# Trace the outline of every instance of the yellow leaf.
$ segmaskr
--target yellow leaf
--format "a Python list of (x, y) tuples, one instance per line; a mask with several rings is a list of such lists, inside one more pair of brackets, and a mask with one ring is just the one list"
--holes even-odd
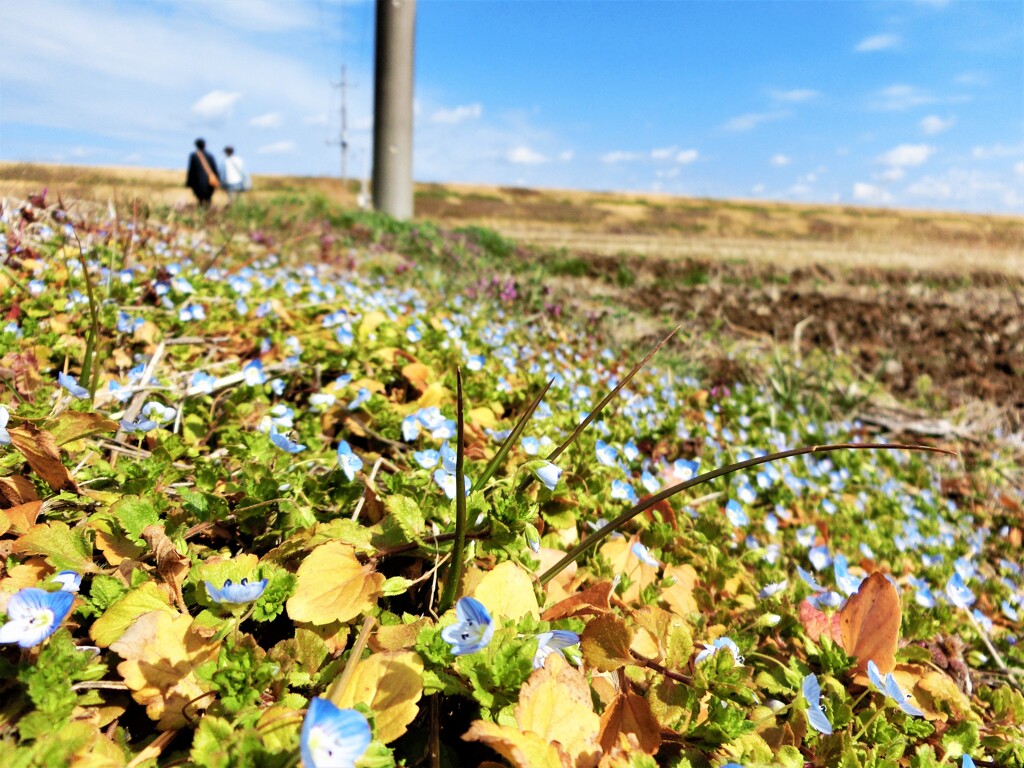
[(117, 642), (111, 644), (110, 648), (126, 660), (116, 666), (136, 701), (145, 706), (149, 717), (157, 722), (158, 730), (168, 730), (182, 727), (187, 723), (182, 710), (187, 706), (192, 716), (209, 705), (212, 699), (201, 696), (209, 690), (208, 686), (196, 676), (195, 671), (199, 665), (217, 658), (220, 645), (190, 631), (193, 623), (192, 617), (187, 614), (170, 615), (162, 611), (152, 611), (139, 617)]
[(633, 637), (632, 631), (622, 618), (612, 613), (608, 613), (591, 620), (585, 628), (581, 637), (581, 648), (587, 664), (600, 671), (613, 671), (633, 662), (630, 650)]
[[(976, 719), (972, 712), (971, 701), (959, 688), (954, 680), (945, 673), (929, 669), (917, 681), (913, 689), (915, 702), (924, 713), (927, 719), (945, 721), (952, 715), (955, 720)], [(902, 688), (904, 681), (899, 681)], [(903, 687), (906, 692), (908, 687)]]
[(370, 335), (375, 331), (378, 326), (387, 320), (387, 316), (380, 310), (372, 310), (364, 315), (359, 325), (358, 336), (361, 341), (366, 341)]
[(493, 617), (503, 616), (516, 620), (528, 614), (536, 619), (540, 617), (539, 606), (530, 576), (511, 561), (505, 561), (483, 576), (477, 587), (473, 596), (485, 605)]
[(350, 708), (359, 703), (365, 704), (374, 712), (375, 732), (376, 738), (386, 744), (402, 736), (418, 713), (418, 702), (422, 695), (424, 665), (418, 654), (412, 651), (376, 653), (359, 662), (338, 703), (341, 708)]
[(177, 613), (169, 604), (169, 595), (154, 582), (147, 581), (111, 605), (100, 618), (93, 623), (89, 633), (98, 646), (107, 647), (118, 640), (140, 616), (153, 611), (162, 611), (173, 616)]
[(551, 654), (544, 668), (534, 671), (521, 688), (514, 715), (518, 728), (476, 721), (462, 738), (484, 742), (521, 768), (536, 766), (573, 766), (587, 768), (597, 765), (600, 754), (598, 739), (601, 718), (594, 712), (590, 689), (582, 672), (572, 667), (559, 655)]
[(617, 537), (609, 541), (600, 547), (599, 551), (609, 562), (613, 573), (628, 576), (631, 583), (621, 596), (626, 603), (631, 603), (639, 600), (641, 591), (645, 589), (657, 579), (658, 569), (640, 560), (632, 550), (632, 545), (636, 539), (621, 537)]
[(675, 579), (675, 584), (661, 591), (661, 598), (672, 612), (681, 617), (686, 618), (690, 613), (699, 613), (699, 607), (694, 596), (694, 591), (698, 581), (696, 570), (690, 564), (667, 566), (664, 573), (666, 579), (670, 577)]
[(563, 761), (562, 756), (557, 748), (535, 733), (523, 733), (514, 728), (483, 721), (475, 721), (462, 738), (468, 741), (479, 741), (493, 749), (518, 768), (560, 768), (571, 765), (567, 760)]
[(495, 414), (489, 407), (481, 406), (470, 410), (468, 416), (469, 422), (482, 428), (492, 428), (496, 425), (497, 421)]
[(296, 590), (285, 606), (291, 620), (319, 625), (324, 625), (335, 621), (347, 622), (373, 607), (376, 603), (384, 577), (368, 565), (361, 565), (355, 556), (353, 546), (335, 541), (331, 541), (318, 547), (309, 554), (298, 569)]

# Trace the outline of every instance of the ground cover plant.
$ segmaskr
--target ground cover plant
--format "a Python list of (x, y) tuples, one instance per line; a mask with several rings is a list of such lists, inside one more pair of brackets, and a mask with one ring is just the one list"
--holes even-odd
[[(500, 272), (514, 246), (483, 229), (452, 232), (320, 207), (302, 219), (283, 206), (242, 205), (217, 218), (67, 206), (41, 196), (3, 209), (0, 221), (0, 377), (0, 612), (0, 765), (473, 765), (501, 759), (516, 766), (1023, 765), (1021, 498), (1006, 451), (976, 449), (969, 474), (955, 455), (893, 448), (832, 406), (828, 390), (805, 393), (796, 367), (789, 385), (714, 380), (607, 343), (599, 327), (566, 319), (545, 289), (545, 275)], [(767, 461), (769, 453), (830, 443), (850, 446)], [(701, 474), (739, 463), (749, 467), (694, 485)]]

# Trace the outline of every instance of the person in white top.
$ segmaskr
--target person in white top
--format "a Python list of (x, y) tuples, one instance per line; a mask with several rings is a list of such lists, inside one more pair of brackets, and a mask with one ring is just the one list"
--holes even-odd
[(248, 191), (252, 188), (251, 180), (242, 158), (234, 153), (233, 147), (227, 145), (224, 150), (226, 157), (224, 163), (223, 183), (229, 197), (229, 204), (234, 202), (240, 192)]

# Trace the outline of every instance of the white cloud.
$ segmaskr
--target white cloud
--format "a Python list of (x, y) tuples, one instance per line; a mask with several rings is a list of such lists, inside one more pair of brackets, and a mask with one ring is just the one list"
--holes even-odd
[(547, 158), (542, 154), (526, 146), (518, 146), (508, 152), (507, 158), (510, 163), (522, 165), (539, 165), (547, 162)]
[(614, 164), (628, 162), (633, 162), (642, 159), (643, 155), (639, 152), (621, 151), (611, 151), (601, 156), (600, 161), (605, 164)]
[(775, 121), (787, 116), (787, 112), (778, 112), (756, 113), (748, 113), (734, 117), (727, 121), (723, 126), (724, 130), (731, 132), (746, 132), (752, 130), (762, 124), (768, 122)]
[(276, 128), (281, 126), (282, 122), (282, 116), (280, 112), (269, 112), (254, 118), (250, 120), (249, 124), (254, 127), (265, 128)]
[(854, 50), (858, 52), (872, 52), (890, 49), (897, 47), (900, 43), (901, 39), (899, 35), (887, 33), (870, 36), (862, 40), (855, 46)]
[(559, 153), (558, 156), (559, 161), (565, 163), (572, 161), (575, 156), (574, 150), (570, 149), (569, 150), (565, 150)]
[(779, 154), (774, 155), (770, 160), (771, 165), (778, 167), (783, 167), (790, 164), (791, 158), (781, 153), (777, 153)]
[(669, 160), (677, 151), (677, 147), (671, 145), (670, 147), (658, 148), (651, 150), (650, 157), (655, 160)]
[(946, 131), (953, 126), (955, 122), (955, 118), (951, 117), (944, 119), (936, 115), (929, 115), (921, 119), (919, 125), (923, 133), (927, 135), (936, 135)]
[(878, 204), (891, 202), (892, 196), (885, 190), (875, 185), (864, 182), (856, 182), (853, 186), (853, 199), (857, 201), (874, 204)]
[(792, 89), (788, 90), (775, 90), (771, 91), (771, 98), (777, 102), (786, 103), (797, 103), (806, 102), (817, 98), (820, 94), (818, 91), (810, 89)]
[(1024, 160), (1015, 164), (1013, 168), (1015, 173), (1020, 176), (1024, 176)]
[(890, 166), (901, 167), (917, 166), (926, 162), (935, 151), (934, 147), (924, 144), (901, 144), (877, 158), (877, 162)]
[(441, 124), (455, 125), (468, 120), (480, 118), (483, 112), (482, 104), (478, 103), (457, 106), (453, 108), (440, 108), (433, 112), (430, 117), (430, 122)]
[(678, 152), (675, 156), (675, 162), (681, 164), (686, 165), (692, 163), (698, 159), (700, 153), (695, 149), (688, 149)]
[(907, 188), (906, 193), (908, 197), (981, 210), (997, 211), (1001, 209), (1012, 210), (1019, 207), (1021, 202), (1019, 187), (998, 174), (984, 171), (953, 168), (941, 174), (925, 176)]
[(200, 117), (204, 121), (212, 124), (223, 123), (233, 114), (234, 106), (241, 97), (241, 93), (218, 90), (213, 90), (203, 96), (191, 106), (191, 111)]
[(329, 121), (327, 115), (322, 113), (305, 116), (302, 120), (303, 124), (308, 125), (323, 126), (328, 125)]
[(913, 86), (902, 84), (894, 84), (877, 92), (872, 99), (871, 106), (876, 109), (887, 111), (901, 111), (911, 108), (935, 103), (937, 99), (928, 92)]
[(759, 195), (764, 192), (766, 188), (765, 184), (761, 183), (755, 183), (751, 188), (751, 194)]
[(878, 174), (878, 178), (883, 181), (890, 182), (897, 182), (903, 179), (906, 173), (903, 167), (891, 167)]
[(990, 83), (990, 78), (988, 74), (982, 71), (966, 71), (954, 78), (954, 83), (959, 85), (975, 87), (986, 86)]
[(294, 152), (296, 148), (296, 142), (287, 140), (285, 141), (280, 141), (260, 146), (257, 150), (257, 154), (266, 154), (271, 155), (288, 154)]
[(979, 160), (999, 159), (1003, 158), (1012, 157), (1024, 154), (1024, 143), (1013, 145), (1005, 145), (997, 143), (992, 145), (985, 146), (981, 145), (975, 146), (972, 150), (971, 154), (974, 159)]

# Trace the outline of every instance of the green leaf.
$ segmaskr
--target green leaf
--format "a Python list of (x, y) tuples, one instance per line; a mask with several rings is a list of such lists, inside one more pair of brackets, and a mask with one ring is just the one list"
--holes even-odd
[(146, 527), (159, 524), (160, 518), (159, 512), (152, 502), (139, 496), (125, 496), (110, 507), (110, 513), (119, 523), (127, 535), (136, 545), (143, 546), (145, 542), (141, 535)]
[(90, 635), (99, 647), (107, 647), (121, 638), (124, 633), (138, 617), (151, 611), (163, 611), (174, 617), (179, 612), (170, 606), (170, 597), (154, 582), (148, 581), (112, 605), (93, 625), (90, 630)]
[(78, 528), (72, 529), (62, 520), (35, 525), (13, 543), (12, 550), (15, 554), (44, 556), (56, 570), (74, 570), (80, 573), (92, 573), (98, 570), (92, 561), (92, 545), (83, 530)]

